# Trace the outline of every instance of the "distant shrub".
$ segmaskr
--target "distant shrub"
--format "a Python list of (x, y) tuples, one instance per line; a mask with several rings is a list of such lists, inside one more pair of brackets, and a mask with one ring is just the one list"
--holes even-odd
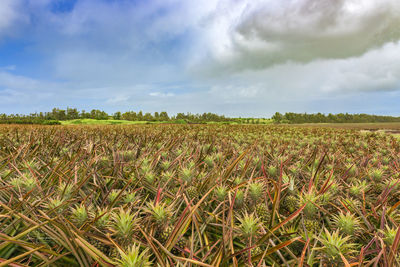
[(41, 125), (61, 125), (61, 122), (56, 120), (49, 120), (31, 119), (17, 118), (15, 119), (4, 119), (0, 120), (0, 124), (32, 124)]
[(39, 123), (37, 124), (46, 125), (61, 125), (61, 122), (56, 120), (44, 120)]

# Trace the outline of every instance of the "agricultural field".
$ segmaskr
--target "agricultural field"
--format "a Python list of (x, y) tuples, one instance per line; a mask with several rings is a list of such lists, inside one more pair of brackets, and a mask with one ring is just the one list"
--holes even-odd
[(260, 125), (142, 125), (0, 126), (0, 266), (400, 266), (399, 250), (400, 234), (399, 188), (400, 168), (400, 141), (396, 136), (382, 132), (316, 126)]

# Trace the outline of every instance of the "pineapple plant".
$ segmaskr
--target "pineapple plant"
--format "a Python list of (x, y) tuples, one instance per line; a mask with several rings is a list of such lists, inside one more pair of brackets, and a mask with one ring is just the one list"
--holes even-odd
[(127, 192), (126, 192), (123, 198), (123, 203), (125, 204), (134, 203), (137, 199), (136, 192), (134, 191), (129, 191)]
[(57, 190), (58, 195), (61, 195), (63, 199), (67, 200), (71, 198), (73, 191), (73, 189), (74, 185), (70, 183), (68, 184), (64, 182), (63, 182), (58, 186)]
[(320, 224), (318, 220), (310, 219), (304, 219), (303, 222), (304, 226), (307, 231), (307, 233), (312, 235), (313, 234), (317, 234), (320, 230)]
[(34, 189), (37, 185), (36, 186), (36, 181), (34, 177), (28, 173), (27, 173), (23, 179), (23, 181), (21, 187), (25, 190), (23, 191), (28, 192)]
[(240, 177), (235, 177), (233, 180), (233, 185), (236, 186), (240, 185), (243, 181)]
[(394, 242), (398, 229), (389, 227), (388, 225), (385, 225), (385, 229), (383, 230), (379, 230), (383, 235), (383, 239), (386, 245), (388, 246), (392, 246)]
[(167, 171), (171, 166), (171, 162), (167, 160), (165, 160), (161, 162), (160, 166), (163, 171)]
[(107, 254), (109, 251), (109, 246), (103, 242), (98, 238), (93, 237), (89, 237), (87, 241), (97, 249), (103, 253)]
[[(158, 236), (159, 240), (164, 243), (168, 240), (172, 233), (174, 229), (174, 227), (170, 225), (166, 225), (162, 231), (161, 230)], [(178, 254), (179, 252), (179, 250), (183, 250), (185, 248), (187, 241), (185, 237), (183, 236), (181, 236), (177, 241), (176, 245), (175, 246), (172, 250), (171, 252), (174, 254)], [(180, 249), (178, 249), (174, 248), (176, 247)]]
[(390, 161), (390, 158), (385, 156), (386, 157), (383, 157), (381, 161), (383, 165), (389, 165)]
[(224, 201), (228, 194), (228, 189), (224, 186), (219, 186), (214, 189), (214, 194), (217, 200), (221, 202)]
[(92, 207), (90, 206), (86, 207), (82, 202), (80, 205), (75, 205), (75, 207), (71, 208), (72, 219), (75, 224), (79, 227), (83, 225), (88, 219), (92, 214)]
[(152, 171), (152, 168), (150, 164), (150, 160), (148, 159), (144, 159), (140, 167), (140, 173), (144, 175), (147, 173)]
[(95, 213), (95, 218), (93, 219), (97, 220), (95, 222), (96, 227), (97, 227), (101, 230), (103, 230), (109, 227), (110, 223), (110, 214), (107, 208), (103, 208), (97, 207), (97, 209)]
[(174, 177), (174, 173), (171, 171), (165, 171), (163, 172), (162, 172), (161, 176), (162, 182), (166, 184), (166, 183), (170, 182), (173, 178)]
[(300, 206), (304, 205), (305, 204), (303, 211), (304, 214), (307, 218), (312, 219), (316, 218), (318, 211), (318, 209), (316, 205), (319, 204), (319, 197), (313, 192), (309, 192), (311, 193), (305, 193), (300, 196)]
[(51, 196), (51, 199), (50, 197), (45, 205), (46, 208), (50, 211), (60, 212), (60, 213), (64, 210), (65, 210), (64, 204), (64, 200), (59, 197), (53, 198)]
[(23, 186), (24, 181), (23, 177), (14, 177), (16, 178), (12, 178), (9, 182), (14, 188), (16, 190), (21, 190), (21, 189)]
[(172, 233), (173, 231), (173, 227), (169, 225), (168, 225), (161, 231), (160, 232), (159, 237), (160, 241), (164, 243), (165, 242), (167, 241), (169, 237)]
[(288, 212), (292, 213), (296, 210), (298, 209), (299, 201), (299, 200), (296, 196), (292, 195), (287, 195), (289, 196), (286, 196), (283, 202), (283, 206)]
[(250, 250), (251, 257), (252, 261), (254, 257), (261, 255), (264, 253), (263, 249), (262, 249), (258, 246), (255, 247)]
[(133, 244), (125, 251), (118, 249), (121, 258), (117, 259), (118, 265), (118, 266), (125, 267), (150, 267), (154, 265), (150, 259), (149, 250), (148, 248), (144, 250), (141, 251), (139, 245)]
[(183, 168), (181, 171), (181, 177), (182, 181), (186, 183), (190, 183), (192, 180), (194, 176), (194, 172), (192, 168)]
[(204, 160), (204, 162), (207, 167), (207, 168), (212, 169), (214, 166), (214, 159), (211, 155), (207, 155)]
[(368, 175), (369, 173), (369, 176), (373, 181), (377, 183), (381, 182), (383, 177), (384, 171), (380, 168), (374, 168), (370, 170), (369, 169)]
[(26, 169), (31, 170), (35, 170), (39, 169), (39, 164), (33, 160), (29, 160), (31, 161), (27, 161), (25, 164)]
[(322, 246), (314, 249), (319, 252), (320, 256), (325, 259), (327, 263), (331, 264), (331, 266), (338, 266), (343, 264), (343, 261), (340, 255), (345, 256), (343, 255), (349, 256), (354, 255), (356, 251), (356, 244), (351, 242), (350, 236), (344, 236), (340, 235), (338, 230), (332, 233), (331, 233), (325, 228), (323, 233), (320, 237), (316, 237)]
[(362, 193), (367, 191), (369, 186), (367, 183), (368, 182), (364, 180), (362, 181), (357, 181), (357, 182), (352, 184), (349, 189), (349, 193), (354, 197), (359, 197)]
[(341, 213), (333, 216), (333, 222), (335, 226), (340, 232), (349, 236), (353, 236), (359, 229), (360, 224), (360, 220), (353, 215), (354, 214), (349, 213), (343, 214), (345, 213)]
[(30, 173), (26, 173), (24, 176), (20, 176), (10, 179), (9, 183), (17, 190), (21, 190), (24, 192), (28, 192), (35, 188), (36, 186), (36, 182), (35, 178), (30, 175)]
[(257, 203), (263, 196), (263, 192), (264, 188), (263, 184), (257, 182), (253, 182), (248, 185), (248, 192), (249, 196), (253, 203)]
[(278, 171), (277, 167), (273, 166), (269, 166), (267, 169), (268, 174), (272, 177), (276, 177), (278, 173)]
[(257, 233), (261, 227), (260, 221), (253, 213), (249, 214), (245, 213), (240, 217), (238, 219), (239, 223), (238, 227), (239, 227), (240, 234), (245, 238), (251, 240)]
[(147, 171), (144, 176), (144, 180), (149, 184), (153, 184), (155, 182), (155, 178), (156, 178), (154, 173), (151, 171)]
[(331, 200), (332, 196), (330, 192), (328, 192), (330, 191), (326, 192), (320, 195), (319, 200), (320, 204), (323, 205), (328, 205), (330, 200)]
[(135, 154), (134, 151), (127, 150), (129, 151), (122, 151), (121, 153), (121, 157), (123, 161), (128, 162), (134, 159), (135, 158)]
[(335, 177), (333, 177), (333, 181), (335, 181), (331, 183), (328, 190), (329, 190), (329, 191), (332, 195), (336, 195), (339, 191), (341, 187), (335, 180)]
[(253, 163), (255, 166), (256, 170), (260, 170), (262, 165), (262, 161), (261, 161), (260, 157), (257, 156), (253, 158)]
[(267, 224), (270, 218), (270, 216), (268, 208), (266, 204), (264, 203), (258, 203), (255, 208), (255, 212), (257, 216), (260, 220), (262, 222), (265, 224)]
[(166, 205), (167, 204), (158, 202), (159, 203), (154, 204), (148, 201), (147, 206), (144, 210), (146, 214), (150, 216), (152, 222), (160, 229), (170, 220), (170, 217), (172, 213), (170, 207), (166, 206)]
[(132, 234), (135, 229), (135, 225), (138, 223), (138, 219), (136, 216), (136, 214), (132, 214), (130, 210), (124, 210), (121, 206), (117, 211), (112, 213), (112, 222), (110, 226), (112, 233), (116, 236), (118, 240), (122, 242), (126, 242), (129, 237), (131, 237)]
[(235, 199), (235, 203), (234, 204), (236, 208), (243, 208), (245, 204), (245, 201), (244, 194), (243, 190), (239, 189), (240, 190), (237, 190)]
[(117, 201), (117, 197), (120, 195), (121, 191), (120, 189), (113, 189), (109, 194), (107, 198), (109, 203), (113, 203), (117, 204), (118, 203)]
[(198, 195), (198, 191), (196, 187), (194, 186), (189, 186), (186, 190), (186, 195), (190, 201), (192, 199), (197, 199)]
[[(258, 232), (261, 227), (261, 223), (259, 219), (252, 213), (253, 214), (244, 213), (243, 216), (239, 217), (238, 220), (238, 227), (240, 235), (244, 238), (246, 242), (245, 245), (247, 246), (251, 246), (252, 242), (252, 241)], [(245, 256), (251, 257), (250, 258), (250, 262), (252, 255), (255, 256), (254, 254), (258, 252), (256, 250), (252, 252), (254, 253), (253, 255), (250, 250)]]

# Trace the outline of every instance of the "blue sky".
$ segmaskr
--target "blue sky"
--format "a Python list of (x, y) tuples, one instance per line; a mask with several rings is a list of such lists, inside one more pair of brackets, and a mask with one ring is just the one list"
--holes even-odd
[(54, 107), (75, 107), (86, 110), (97, 108), (110, 112), (131, 110), (181, 112), (214, 112), (231, 116), (270, 116), (275, 112), (343, 112), (400, 115), (400, 5), (399, 0), (318, 0), (204, 0), (200, 1), (178, 0), (2, 0), (0, 4), (0, 113), (25, 113), (49, 110)]

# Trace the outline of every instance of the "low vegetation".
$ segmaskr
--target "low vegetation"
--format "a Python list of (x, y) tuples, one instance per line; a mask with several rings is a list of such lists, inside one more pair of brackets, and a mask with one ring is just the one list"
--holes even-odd
[(94, 126), (22, 126), (3, 125), (0, 129), (0, 266), (262, 266), (399, 266), (400, 218), (399, 205), (400, 141), (391, 135), (330, 128), (253, 125), (158, 125)]
[[(97, 124), (102, 124), (101, 121), (109, 120), (110, 121), (115, 121), (115, 123), (106, 123), (109, 124), (121, 124), (125, 122), (161, 122), (178, 123), (182, 122), (189, 123), (228, 122), (235, 123), (241, 123), (241, 119), (230, 118), (212, 113), (195, 114), (187, 113), (178, 113), (174, 116), (169, 116), (167, 112), (154, 112), (154, 114), (148, 113), (129, 111), (122, 113), (118, 111), (111, 115), (106, 113), (105, 111), (94, 109), (87, 113), (85, 110), (79, 111), (75, 108), (67, 108), (66, 110), (55, 108), (50, 112), (45, 112), (33, 113), (28, 115), (16, 114), (0, 114), (0, 123), (29, 124), (45, 124), (45, 122), (59, 122), (68, 121), (72, 124), (80, 122), (84, 122), (90, 120), (96, 120), (100, 122)], [(261, 123), (262, 119), (247, 119), (254, 123)]]
[(347, 114), (349, 113), (330, 114), (326, 115), (321, 113), (310, 114), (304, 113), (294, 113), (290, 112), (283, 115), (277, 112), (272, 117), (275, 123), (297, 124), (308, 123), (385, 123), (400, 122), (400, 117), (388, 116), (384, 116), (364, 114)]
[(187, 123), (196, 124), (209, 124), (213, 123), (224, 124), (296, 124), (319, 123), (341, 124), (362, 123), (400, 123), (400, 117), (371, 115), (365, 114), (342, 114), (344, 113), (326, 115), (321, 113), (312, 114), (302, 113), (293, 113), (291, 112), (283, 114), (276, 112), (270, 119), (266, 118), (232, 118), (208, 112), (203, 114), (179, 113), (173, 116), (169, 116), (167, 112), (154, 112), (154, 114), (148, 113), (129, 111), (123, 113), (118, 111), (111, 115), (103, 111), (94, 109), (87, 113), (85, 110), (79, 111), (75, 108), (67, 108), (66, 110), (55, 108), (50, 112), (45, 112), (33, 113), (28, 115), (16, 114), (0, 114), (0, 124), (40, 124), (45, 125), (68, 124), (128, 124), (155, 123), (168, 123), (183, 124)]

